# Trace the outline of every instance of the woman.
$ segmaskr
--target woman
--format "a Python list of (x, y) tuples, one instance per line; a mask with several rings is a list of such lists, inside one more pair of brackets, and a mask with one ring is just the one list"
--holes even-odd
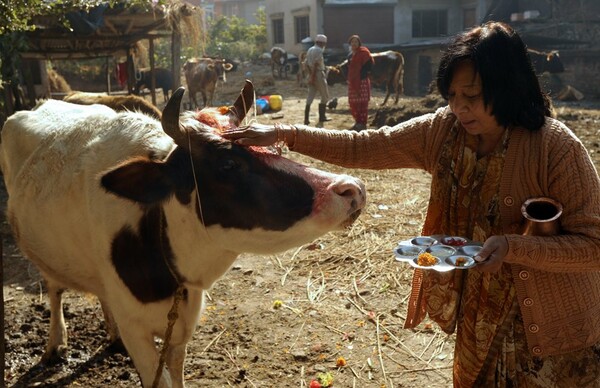
[[(360, 132), (330, 131), (291, 126), (276, 127), (255, 125), (246, 129), (234, 130), (225, 136), (242, 145), (263, 145), (288, 138), (291, 149), (327, 162), (354, 168), (420, 168), (432, 174), (431, 195), (422, 235), (444, 234), (462, 236), (484, 243), (474, 269), (443, 273), (415, 270), (406, 327), (416, 327), (427, 314), (447, 333), (456, 332), (453, 378), (455, 386), (599, 387), (600, 381), (600, 180), (584, 146), (564, 124), (552, 118), (550, 101), (541, 90), (522, 40), (507, 24), (490, 22), (455, 37), (442, 56), (437, 75), (437, 87), (449, 106), (395, 126)], [(551, 197), (562, 204), (561, 232), (557, 235), (542, 237), (519, 234), (521, 204), (528, 199), (541, 196)]]
[(369, 50), (363, 46), (358, 35), (352, 35), (348, 41), (351, 47), (351, 52), (348, 58), (348, 73), (347, 77), (348, 87), (348, 100), (352, 116), (356, 122), (351, 129), (358, 131), (366, 129), (368, 116), (368, 106), (370, 99), (371, 88), (369, 76), (374, 61)]

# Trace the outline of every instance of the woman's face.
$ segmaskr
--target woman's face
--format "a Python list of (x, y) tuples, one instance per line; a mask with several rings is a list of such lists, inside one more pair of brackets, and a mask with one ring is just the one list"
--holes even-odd
[(356, 50), (360, 45), (360, 43), (358, 39), (354, 38), (350, 41), (351, 48), (352, 50)]
[(457, 65), (454, 71), (448, 94), (449, 106), (452, 111), (457, 117), (467, 132), (473, 135), (496, 135), (503, 132), (504, 128), (500, 126), (491, 112), (492, 108), (489, 103), (486, 109), (484, 105), (482, 85), (480, 76), (477, 74), (471, 61), (465, 61)]

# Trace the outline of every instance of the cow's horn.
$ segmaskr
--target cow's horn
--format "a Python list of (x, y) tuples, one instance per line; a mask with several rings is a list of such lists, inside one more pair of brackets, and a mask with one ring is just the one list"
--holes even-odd
[(183, 142), (185, 133), (182, 130), (179, 123), (179, 116), (181, 101), (185, 91), (185, 87), (180, 87), (174, 92), (173, 92), (171, 97), (168, 101), (162, 113), (161, 125), (166, 134), (173, 138), (176, 144), (184, 144)]
[(252, 82), (250, 80), (246, 80), (244, 86), (234, 104), (231, 110), (234, 117), (233, 118), (237, 126), (243, 120), (247, 113), (250, 109), (253, 103), (254, 99), (254, 90)]

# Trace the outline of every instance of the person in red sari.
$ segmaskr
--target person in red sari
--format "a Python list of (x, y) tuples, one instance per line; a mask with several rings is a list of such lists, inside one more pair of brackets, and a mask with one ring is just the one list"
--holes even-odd
[(370, 100), (371, 90), (369, 75), (374, 62), (370, 52), (362, 43), (358, 35), (352, 35), (348, 41), (351, 47), (351, 52), (348, 59), (348, 74), (347, 78), (348, 84), (348, 99), (351, 113), (355, 121), (354, 126), (350, 129), (358, 131), (366, 129), (368, 116), (368, 105)]

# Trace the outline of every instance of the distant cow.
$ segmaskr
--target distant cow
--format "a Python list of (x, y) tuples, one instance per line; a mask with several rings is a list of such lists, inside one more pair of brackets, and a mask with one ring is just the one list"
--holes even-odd
[[(155, 89), (162, 89), (163, 93), (164, 101), (166, 102), (169, 96), (169, 91), (173, 90), (174, 85), (173, 76), (172, 72), (164, 68), (155, 68), (154, 74), (155, 80)], [(134, 94), (139, 95), (141, 90), (144, 88), (151, 88), (152, 82), (152, 78), (151, 69), (142, 69), (139, 73), (139, 80), (137, 80), (134, 91)]]
[(105, 105), (117, 111), (138, 111), (152, 116), (158, 119), (161, 119), (161, 111), (156, 107), (141, 97), (133, 95), (128, 95), (124, 96), (118, 95), (108, 95), (99, 93), (79, 92), (76, 91), (69, 94), (63, 99), (64, 101), (76, 104), (85, 105), (100, 104)]
[(283, 48), (279, 47), (273, 47), (270, 52), (271, 54), (271, 65), (272, 73), (273, 77), (277, 77), (281, 79), (283, 74), (287, 80), (287, 70), (288, 54)]
[[(374, 63), (370, 75), (371, 82), (375, 86), (382, 85), (386, 87), (386, 95), (382, 104), (385, 105), (392, 91), (396, 94), (394, 102), (397, 105), (400, 95), (404, 93), (403, 83), (404, 73), (404, 57), (400, 52), (394, 51), (384, 51), (386, 52), (373, 53)], [(328, 66), (328, 70), (327, 81), (329, 85), (333, 85), (337, 83), (345, 83), (347, 78), (347, 70), (348, 62), (347, 60), (338, 65), (332, 66)]]
[(540, 75), (545, 72), (554, 73), (560, 73), (566, 71), (559, 55), (559, 52), (555, 50), (548, 52), (543, 52), (527, 48), (528, 52), (535, 70), (536, 74)]
[(304, 51), (300, 53), (299, 60), (299, 69), (297, 75), (297, 82), (298, 86), (304, 87), (307, 86), (308, 70), (306, 63), (306, 55), (308, 54)]
[(203, 101), (203, 107), (212, 106), (217, 80), (226, 81), (226, 72), (230, 71), (234, 66), (222, 59), (204, 58), (192, 58), (185, 63), (183, 68), (189, 92), (190, 103), (195, 107), (199, 107), (195, 94), (201, 92)]
[(63, 314), (61, 296), (66, 287), (97, 295), (100, 300), (112, 340), (122, 339), (145, 388), (152, 387), (159, 361), (154, 337), (162, 337), (168, 324), (173, 324), (165, 359), (167, 368), (163, 369), (159, 387), (182, 387), (186, 347), (199, 321), (205, 290), (227, 271), (240, 253), (273, 253), (306, 243), (331, 230), (350, 226), (365, 205), (364, 185), (353, 177), (328, 173), (295, 163), (266, 148), (236, 145), (220, 136), (223, 130), (237, 126), (252, 105), (254, 93), (252, 85), (248, 82), (233, 107), (227, 110), (211, 108), (179, 114), (184, 89), (176, 90), (163, 111), (162, 122), (141, 113), (117, 112), (102, 105), (82, 106), (55, 100), (47, 100), (35, 110), (16, 113), (8, 119), (1, 133), (0, 164), (8, 193), (7, 216), (20, 249), (36, 264), (46, 280), (51, 309), (49, 339), (43, 361), (66, 351), (67, 335)]

